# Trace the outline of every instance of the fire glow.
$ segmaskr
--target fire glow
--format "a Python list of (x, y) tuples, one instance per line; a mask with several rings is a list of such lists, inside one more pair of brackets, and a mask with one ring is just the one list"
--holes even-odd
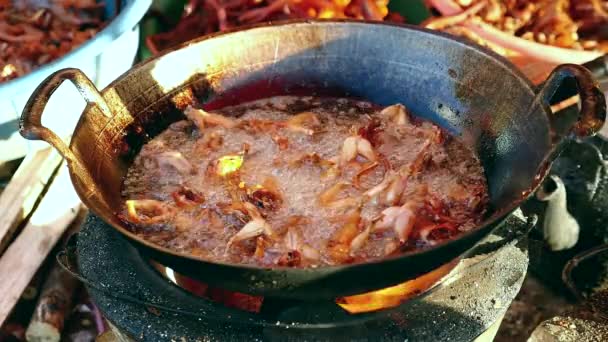
[[(390, 287), (366, 293), (344, 297), (336, 299), (336, 304), (350, 314), (357, 314), (382, 310), (395, 307), (416, 296), (430, 289), (453, 270), (457, 266), (457, 261), (453, 261), (415, 279)], [(255, 313), (259, 313), (263, 305), (264, 297), (245, 294), (212, 287), (206, 284), (180, 274), (167, 267), (151, 261), (155, 269), (174, 284), (193, 294), (236, 309)]]
[(452, 262), (442, 266), (437, 269), (412, 280), (394, 286), (371, 292), (341, 298), (336, 301), (338, 305), (351, 314), (369, 312), (381, 310), (398, 306), (408, 299), (420, 294), (429, 289), (445, 276), (456, 266), (456, 262)]

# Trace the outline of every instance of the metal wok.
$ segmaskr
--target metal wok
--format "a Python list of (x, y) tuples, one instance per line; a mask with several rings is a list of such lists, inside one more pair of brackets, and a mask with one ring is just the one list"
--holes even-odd
[[(543, 179), (562, 142), (571, 136), (590, 136), (602, 127), (605, 116), (605, 100), (586, 68), (574, 65), (558, 66), (540, 89), (536, 89), (507, 61), (488, 51), (440, 33), (409, 26), (333, 20), (329, 21), (298, 21), (267, 25), (201, 38), (136, 66), (99, 93), (83, 73), (75, 69), (60, 70), (43, 82), (33, 94), (21, 117), (21, 134), (28, 139), (46, 141), (58, 149), (67, 160), (73, 183), (82, 200), (92, 211), (127, 237), (145, 255), (179, 272), (216, 286), (247, 293), (299, 299), (335, 298), (390, 286), (430, 271), (455, 260), (492, 231), (533, 192)], [(116, 215), (124, 204), (120, 194), (123, 177), (132, 160), (143, 144), (175, 121), (184, 118), (180, 110), (197, 98), (209, 110), (231, 104), (278, 94), (339, 95), (363, 98), (381, 105), (403, 103), (415, 113), (431, 120), (463, 138), (479, 154), (489, 185), (492, 209), (483, 224), (455, 239), (428, 249), (374, 262), (308, 269), (254, 267), (212, 262), (159, 247), (134, 235)], [(88, 103), (78, 123), (69, 146), (41, 124), (41, 116), (47, 100), (65, 79), (73, 82)], [(552, 114), (549, 106), (552, 96), (558, 89), (580, 94), (582, 106), (578, 118)]]

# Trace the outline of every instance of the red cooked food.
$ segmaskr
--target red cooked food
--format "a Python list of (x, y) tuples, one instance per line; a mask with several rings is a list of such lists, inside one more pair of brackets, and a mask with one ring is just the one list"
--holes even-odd
[(190, 0), (186, 6), (182, 17), (174, 30), (147, 37), (147, 44), (153, 53), (172, 47), (197, 37), (242, 26), (280, 20), (295, 19), (318, 19), (339, 18), (360, 19), (381, 21), (404, 22), (404, 18), (395, 12), (389, 12), (388, 6), (389, 0), (301, 0), (295, 1), (275, 0)]
[(104, 26), (103, 15), (104, 3), (93, 0), (0, 0), (0, 83), (25, 75), (33, 70), (66, 54), (94, 36)]
[(546, 44), (569, 49), (608, 52), (608, 38), (606, 28), (608, 24), (608, 1), (602, 0), (427, 0), (431, 7), (438, 10), (443, 16), (431, 19), (424, 24), (430, 28), (444, 30), (448, 32), (466, 37), (476, 42), (494, 49), (498, 52), (504, 52), (496, 45), (503, 45), (504, 48), (525, 54), (524, 45), (514, 44), (512, 40), (503, 41), (499, 36), (501, 31), (505, 33), (542, 44)]
[(121, 215), (139, 236), (160, 246), (213, 261), (273, 267), (315, 267), (379, 259), (405, 251), (431, 246), (471, 229), (480, 223), (488, 202), (487, 186), (479, 160), (463, 143), (447, 134), (434, 124), (412, 117), (406, 108), (399, 104), (383, 108), (364, 102), (344, 98), (274, 97), (223, 109), (213, 113), (190, 107), (184, 111), (186, 120), (176, 122), (142, 147), (124, 181), (125, 210)]

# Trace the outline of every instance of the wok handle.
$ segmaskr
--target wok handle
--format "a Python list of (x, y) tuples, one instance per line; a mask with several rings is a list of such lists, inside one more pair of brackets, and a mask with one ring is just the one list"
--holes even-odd
[(569, 124), (566, 132), (560, 133), (558, 127), (563, 127), (563, 121), (568, 119), (561, 115), (554, 113), (548, 116), (551, 125), (554, 143), (561, 141), (564, 136), (571, 135), (578, 137), (584, 137), (593, 135), (599, 131), (604, 124), (606, 115), (606, 100), (589, 70), (579, 65), (571, 64), (564, 64), (558, 66), (553, 70), (539, 90), (537, 98), (543, 103), (548, 106), (559, 88), (564, 85), (565, 80), (571, 79), (575, 81), (582, 105), (576, 122)]
[(23, 110), (20, 120), (20, 134), (25, 138), (31, 140), (43, 140), (55, 147), (59, 152), (69, 163), (73, 163), (79, 165), (78, 159), (62, 138), (46, 127), (42, 125), (41, 121), (44, 110), (50, 98), (57, 89), (64, 81), (69, 80), (74, 85), (85, 100), (87, 104), (96, 106), (104, 116), (110, 119), (112, 114), (106, 102), (93, 83), (81, 70), (73, 68), (66, 68), (55, 72), (46, 78), (36, 89), (30, 97)]

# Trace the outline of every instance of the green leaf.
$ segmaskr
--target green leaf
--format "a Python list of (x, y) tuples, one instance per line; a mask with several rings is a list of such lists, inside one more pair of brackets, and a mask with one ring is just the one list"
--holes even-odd
[(154, 0), (151, 8), (163, 14), (170, 21), (172, 25), (175, 25), (182, 15), (184, 8), (188, 1), (186, 0)]
[(140, 23), (140, 40), (138, 57), (139, 61), (146, 59), (152, 56), (152, 54), (146, 45), (146, 37), (161, 32), (161, 28), (159, 23), (156, 18), (149, 17), (143, 19)]
[(407, 23), (412, 24), (418, 24), (426, 19), (432, 15), (425, 5), (423, 0), (393, 0), (389, 2), (389, 10), (397, 12), (406, 18)]

